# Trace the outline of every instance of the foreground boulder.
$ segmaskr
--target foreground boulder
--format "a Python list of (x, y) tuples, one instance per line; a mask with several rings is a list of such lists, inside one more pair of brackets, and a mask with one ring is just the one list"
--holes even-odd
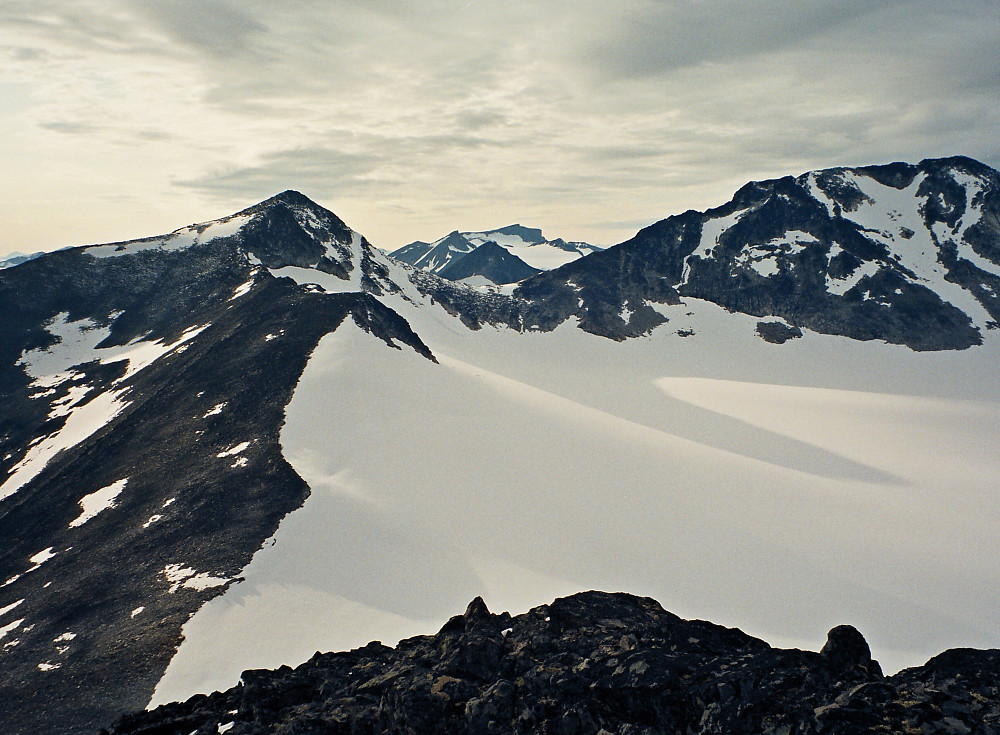
[(776, 649), (744, 633), (702, 621), (686, 621), (662, 609), (653, 599), (587, 591), (516, 616), (491, 614), (479, 597), (433, 636), (411, 637), (392, 649), (376, 642), (350, 652), (320, 654), (298, 667), (243, 672), (241, 683), (232, 689), (124, 717), (104, 735), (316, 733), (553, 733), (558, 735), (684, 733), (1000, 733), (1000, 651), (951, 650), (918, 667), (885, 678), (860, 632), (849, 626), (834, 627), (820, 653)]

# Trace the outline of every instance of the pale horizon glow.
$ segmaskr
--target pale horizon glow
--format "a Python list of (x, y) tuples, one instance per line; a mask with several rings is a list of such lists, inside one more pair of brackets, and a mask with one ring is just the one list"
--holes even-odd
[(635, 0), (614, 6), (590, 0), (496, 4), (458, 0), (393, 0), (263, 5), (220, 0), (97, 0), (84, 6), (39, 0), (0, 4), (0, 149), (6, 174), (0, 181), (0, 255), (151, 236), (232, 213), (285, 189), (296, 189), (329, 208), (378, 247), (393, 249), (416, 239), (432, 241), (453, 230), (478, 231), (516, 223), (542, 228), (546, 235), (610, 246), (670, 214), (722, 204), (747, 180), (801, 173), (811, 169), (963, 154), (1000, 166), (996, 5), (975, 0), (953, 7), (921, 0), (805, 1), (781, 8), (758, 0)]

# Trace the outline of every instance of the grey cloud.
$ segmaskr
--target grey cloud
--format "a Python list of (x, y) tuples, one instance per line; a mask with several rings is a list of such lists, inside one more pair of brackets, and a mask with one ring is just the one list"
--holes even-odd
[(16, 61), (27, 62), (37, 61), (43, 59), (48, 53), (43, 49), (35, 47), (21, 47), (13, 51), (14, 58)]
[(615, 24), (609, 32), (582, 50), (589, 60), (613, 76), (635, 78), (655, 75), (708, 62), (732, 61), (741, 57), (798, 45), (816, 36), (829, 34), (839, 27), (886, 7), (904, 5), (903, 0), (844, 0), (834, 3), (823, 0), (799, 0), (781, 5), (780, 10), (767, 0), (664, 0), (641, 5), (643, 9)]
[(39, 123), (39, 127), (53, 132), (76, 135), (93, 133), (99, 129), (92, 125), (84, 123), (76, 123), (61, 121)]
[(62, 50), (68, 47), (92, 52), (99, 49), (121, 54), (131, 53), (149, 44), (140, 43), (135, 25), (131, 20), (116, 12), (113, 3), (95, 2), (76, 7), (52, 0), (33, 0), (32, 2), (0, 3), (0, 28), (16, 31), (18, 38), (27, 35), (36, 39), (45, 39), (45, 49), (34, 48), (34, 53), (22, 60), (31, 61), (48, 55), (55, 48)]
[(253, 48), (254, 41), (267, 31), (266, 27), (244, 10), (221, 0), (143, 0), (133, 4), (137, 10), (177, 42), (214, 56), (229, 57)]
[(508, 124), (508, 119), (506, 115), (501, 112), (484, 110), (480, 111), (474, 110), (470, 110), (459, 113), (455, 119), (456, 125), (461, 129), (471, 131), (479, 131), (495, 127), (501, 127)]
[(134, 137), (140, 140), (147, 141), (165, 141), (175, 139), (175, 136), (165, 131), (161, 130), (148, 129), (146, 130), (139, 130), (134, 133)]
[(278, 151), (265, 155), (258, 165), (207, 174), (193, 179), (174, 181), (175, 185), (198, 190), (222, 198), (239, 197), (248, 200), (262, 199), (289, 188), (303, 190), (307, 195), (328, 196), (358, 188), (366, 183), (366, 177), (377, 169), (384, 160), (382, 155), (374, 152), (365, 154), (349, 153), (330, 148), (313, 147)]

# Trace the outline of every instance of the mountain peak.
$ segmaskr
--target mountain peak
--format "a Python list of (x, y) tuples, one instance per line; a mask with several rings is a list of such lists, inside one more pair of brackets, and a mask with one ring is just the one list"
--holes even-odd
[(328, 210), (297, 190), (289, 189), (268, 198), (237, 213), (237, 215), (254, 214), (280, 206), (289, 207), (293, 209), (302, 209), (331, 214)]

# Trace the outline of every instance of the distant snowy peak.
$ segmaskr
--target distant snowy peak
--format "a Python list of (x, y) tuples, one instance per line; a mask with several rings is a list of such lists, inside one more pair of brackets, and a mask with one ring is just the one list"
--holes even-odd
[(984, 331), (1000, 328), (1000, 173), (965, 156), (858, 168), (833, 168), (744, 185), (728, 204), (703, 212), (689, 211), (654, 224), (619, 246), (526, 281), (515, 293), (527, 299), (563, 302), (566, 316), (578, 316), (584, 329), (617, 338), (644, 333), (667, 320), (654, 305), (677, 303), (685, 296), (708, 299), (729, 309), (761, 317), (777, 317), (791, 329), (803, 328), (860, 339), (880, 339), (921, 349), (958, 349), (981, 343)]
[[(416, 241), (390, 253), (395, 259), (453, 280), (467, 280), (471, 277), (480, 277), (491, 283), (499, 285), (513, 283), (539, 271), (550, 270), (602, 249), (584, 242), (568, 242), (560, 238), (550, 241), (545, 239), (540, 229), (514, 224), (493, 230), (472, 232), (454, 231), (432, 243)], [(473, 261), (460, 266), (459, 262), (487, 243), (495, 244), (506, 250), (510, 257), (500, 256), (496, 251), (480, 253)], [(487, 264), (491, 273), (475, 269), (474, 262)], [(495, 267), (499, 256), (506, 265), (502, 268)], [(463, 273), (460, 278), (450, 274)]]
[(44, 254), (43, 250), (30, 254), (26, 254), (18, 252), (13, 252), (4, 257), (0, 258), (0, 270), (13, 267), (34, 259)]

